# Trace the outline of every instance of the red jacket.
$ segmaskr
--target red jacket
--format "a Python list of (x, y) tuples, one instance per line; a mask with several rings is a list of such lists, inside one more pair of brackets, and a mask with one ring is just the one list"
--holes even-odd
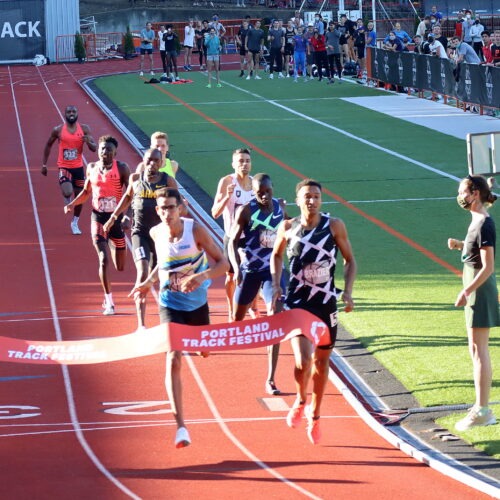
[(312, 46), (314, 50), (314, 52), (319, 52), (326, 51), (326, 43), (325, 36), (323, 35), (318, 35), (318, 37), (312, 36), (309, 41)]

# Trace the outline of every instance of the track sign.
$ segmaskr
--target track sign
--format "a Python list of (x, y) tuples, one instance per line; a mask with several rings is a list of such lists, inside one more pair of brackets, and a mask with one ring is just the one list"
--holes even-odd
[(469, 173), (487, 176), (493, 176), (500, 175), (500, 132), (495, 132), (472, 134), (467, 134), (467, 148)]

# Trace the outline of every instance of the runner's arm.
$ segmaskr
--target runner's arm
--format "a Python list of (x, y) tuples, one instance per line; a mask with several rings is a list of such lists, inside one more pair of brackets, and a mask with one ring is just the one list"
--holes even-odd
[(270, 270), (272, 278), (272, 287), (273, 293), (272, 304), (271, 308), (273, 312), (277, 310), (277, 303), (283, 294), (283, 291), (281, 287), (281, 278), (283, 267), (284, 255), (287, 243), (286, 236), (286, 232), (290, 226), (290, 222), (286, 220), (279, 225), (276, 238), (270, 260)]
[(47, 168), (46, 164), (50, 155), (51, 149), (55, 141), (59, 139), (60, 135), (61, 126), (56, 126), (52, 131), (46, 144), (44, 148), (42, 162), (42, 166), (41, 171), (42, 175), (47, 176)]
[(91, 133), (90, 127), (86, 125), (82, 124), (81, 126), (84, 133), (84, 137), (83, 138), (84, 142), (86, 142), (88, 147), (90, 151), (95, 152), (97, 151), (97, 144), (94, 139)]

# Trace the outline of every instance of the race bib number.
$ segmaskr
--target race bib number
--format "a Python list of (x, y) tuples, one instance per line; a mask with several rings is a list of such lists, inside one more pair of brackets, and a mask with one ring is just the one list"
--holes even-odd
[(277, 231), (265, 230), (261, 230), (259, 236), (260, 246), (264, 248), (273, 248), (277, 235)]
[(104, 197), (98, 199), (98, 211), (103, 212), (113, 212), (115, 209), (117, 205), (117, 201), (115, 197)]
[(308, 264), (304, 266), (303, 271), (304, 280), (309, 283), (315, 285), (326, 283), (330, 278), (330, 269), (327, 261), (320, 261), (322, 262)]
[(64, 149), (63, 152), (63, 156), (64, 160), (69, 161), (76, 160), (78, 157), (78, 150), (76, 149)]

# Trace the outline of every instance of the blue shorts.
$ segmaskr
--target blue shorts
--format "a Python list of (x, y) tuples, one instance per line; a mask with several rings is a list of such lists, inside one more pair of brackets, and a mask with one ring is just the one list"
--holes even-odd
[[(255, 298), (261, 288), (262, 291), (263, 298), (266, 305), (271, 303), (273, 298), (271, 270), (263, 270), (254, 272), (242, 271), (242, 280), (235, 290), (234, 300), (237, 305), (249, 305)], [(284, 278), (282, 273), (281, 285), (282, 289), (285, 289), (284, 282)]]
[(140, 50), (140, 54), (142, 55), (146, 55), (146, 54), (150, 55), (153, 54), (153, 49), (143, 48), (141, 46)]

